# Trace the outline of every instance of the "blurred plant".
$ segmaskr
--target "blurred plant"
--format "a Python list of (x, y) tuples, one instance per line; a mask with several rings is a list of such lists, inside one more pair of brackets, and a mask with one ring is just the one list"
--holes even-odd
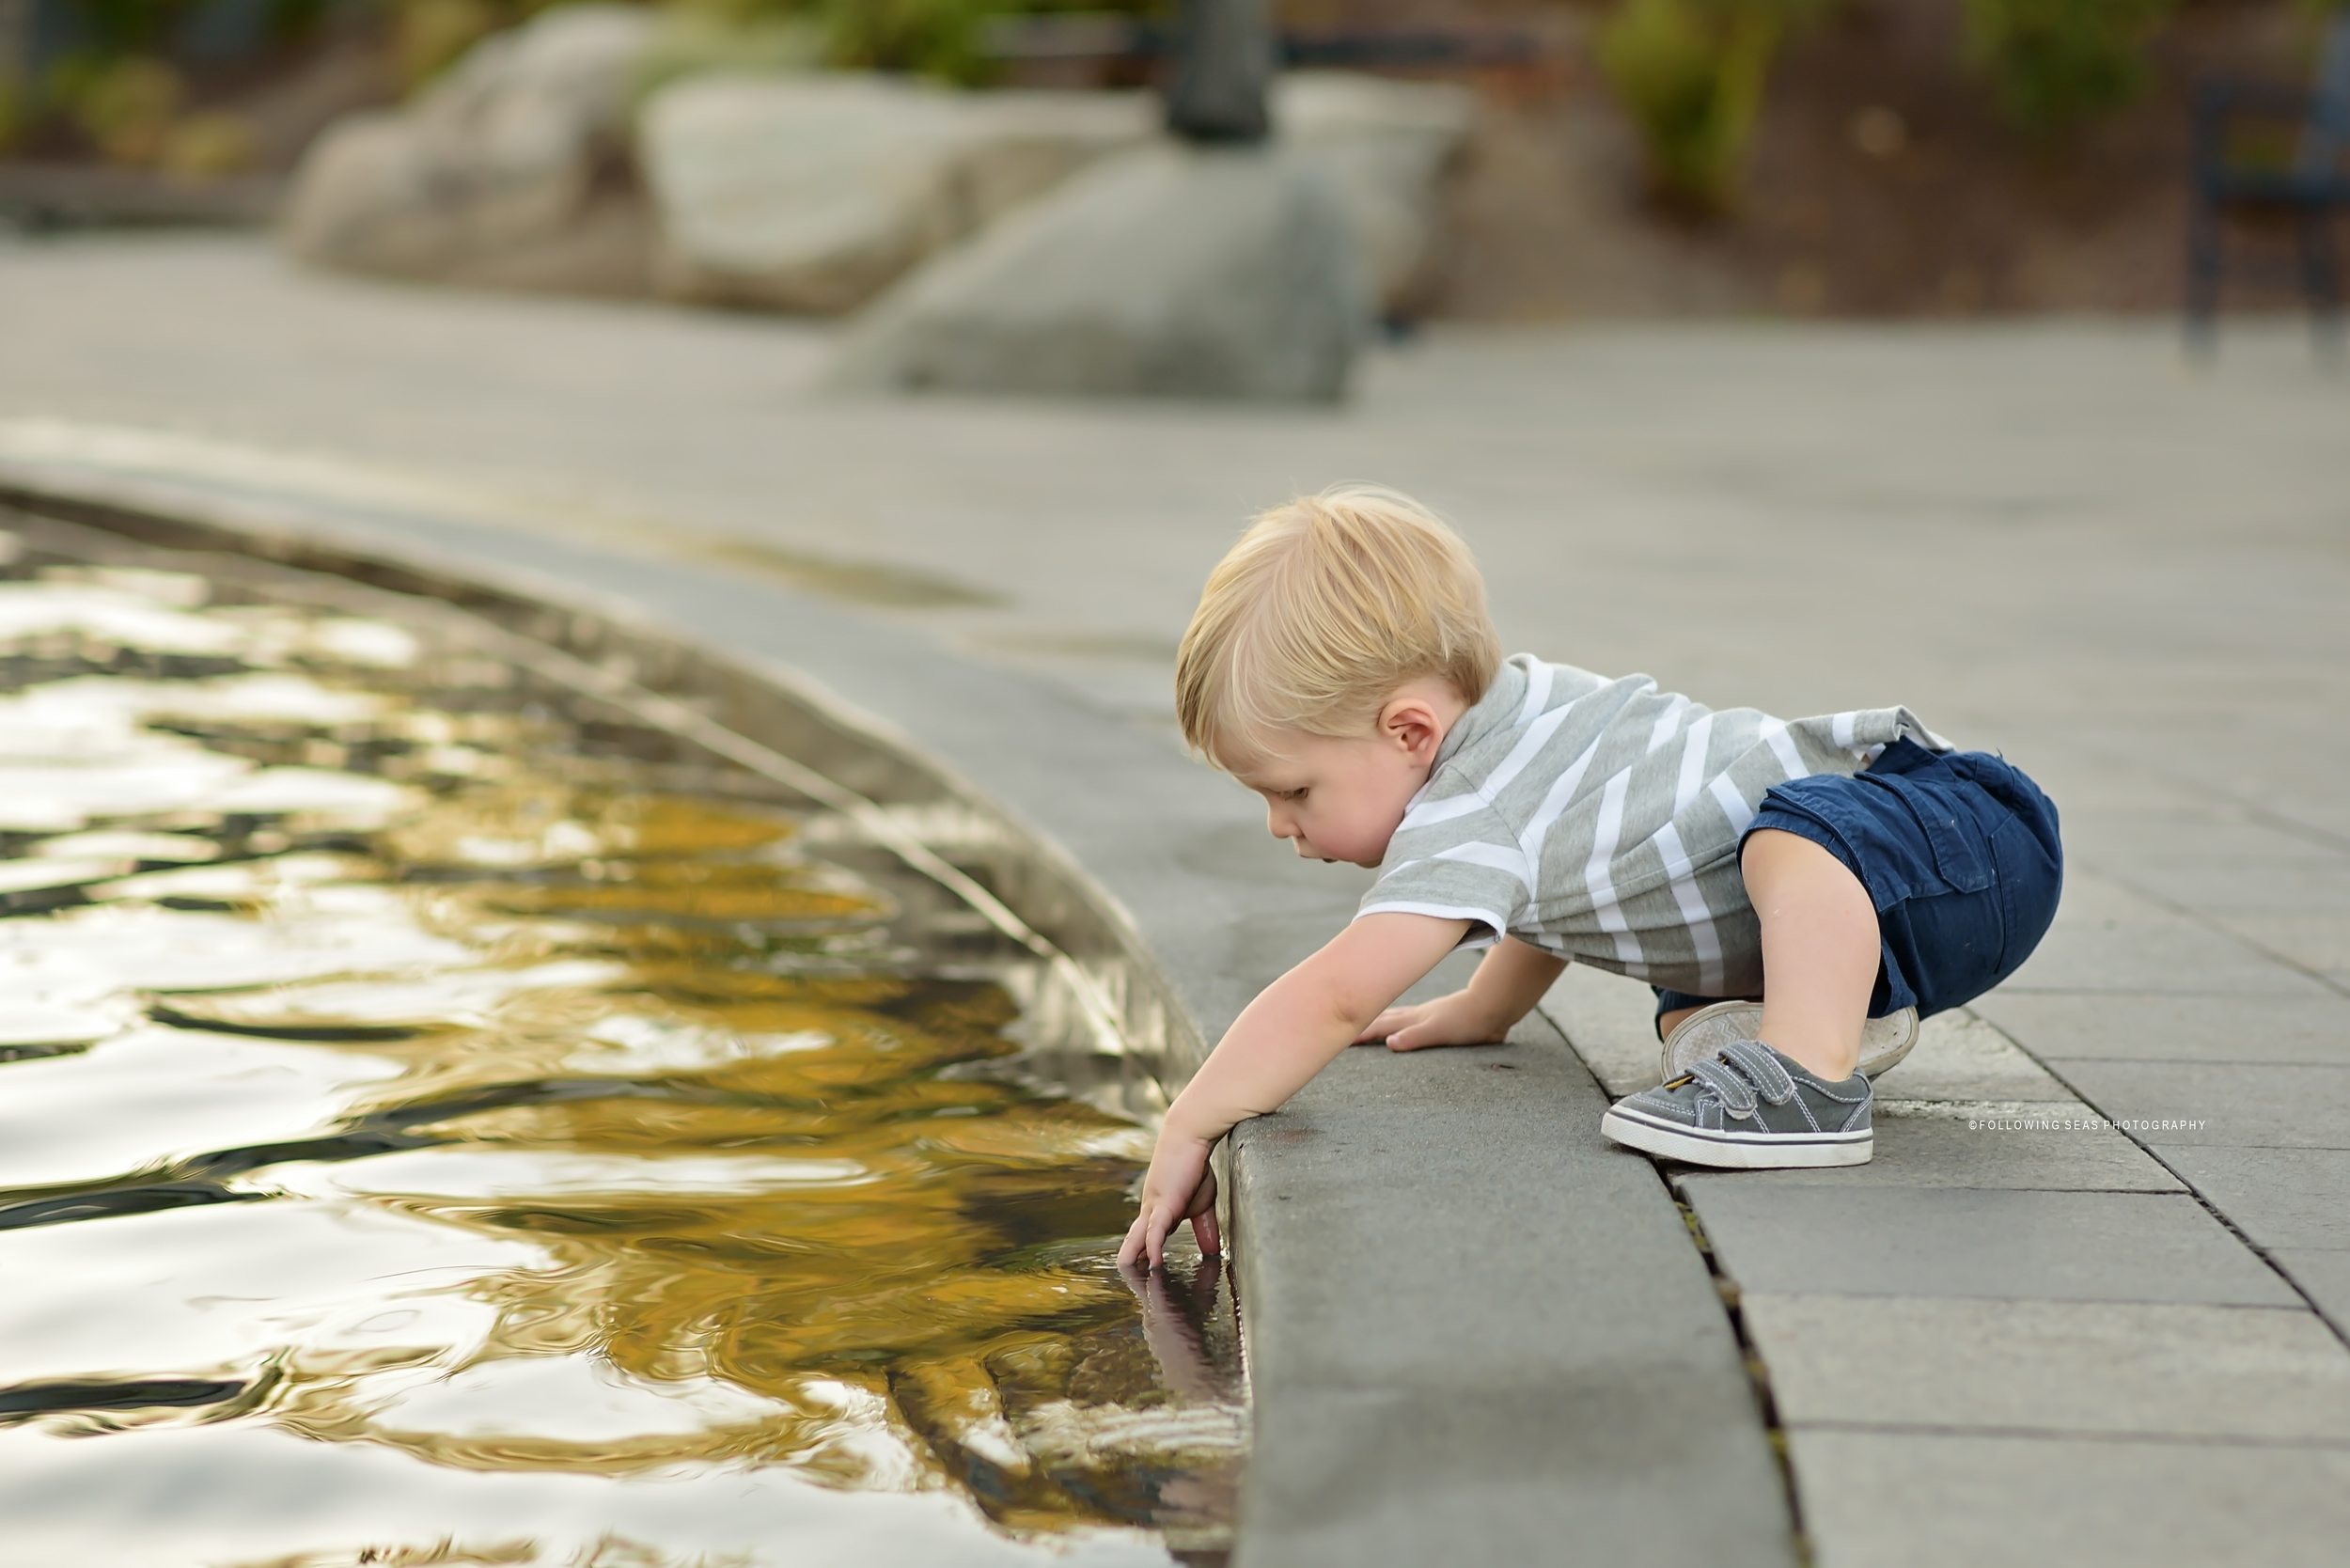
[(159, 157), (184, 98), (185, 88), (180, 74), (168, 63), (151, 55), (124, 56), (98, 66), (73, 85), (68, 102), (72, 120), (109, 161), (135, 165), (154, 163)]
[(730, 38), (738, 57), (712, 63), (743, 65), (819, 63), (838, 69), (918, 73), (969, 86), (982, 84), (995, 69), (984, 47), (988, 24), (1000, 18), (1060, 11), (1144, 13), (1158, 8), (1158, 0), (672, 0), (673, 8), (695, 21), (704, 47)]
[(413, 90), (435, 76), (487, 35), (522, 19), (525, 8), (496, 0), (394, 0), (392, 52), (398, 77), (404, 89)]
[(828, 42), (820, 20), (806, 11), (764, 15), (738, 3), (691, 0), (669, 8), (672, 13), (657, 33), (638, 67), (634, 89), (641, 98), (669, 81), (714, 71), (774, 71), (814, 69), (823, 63)]
[(34, 106), (31, 95), (20, 82), (0, 75), (0, 156), (5, 156), (27, 129), (33, 118)]
[(829, 0), (822, 7), (827, 36), (827, 63), (846, 69), (910, 71), (968, 84), (983, 79), (989, 67), (980, 38), (985, 22), (994, 16), (1021, 9), (1037, 9), (996, 0)]
[(191, 115), (175, 122), (162, 138), (157, 161), (165, 171), (197, 181), (249, 168), (258, 154), (258, 140), (250, 124), (237, 114), (215, 110)]
[(2179, 0), (1966, 0), (1966, 50), (1971, 63), (1989, 77), (2001, 112), (2014, 123), (2036, 135), (2048, 136), (2136, 100), (2150, 81), (2149, 43)]
[[(109, 161), (138, 165), (157, 164), (194, 175), (207, 175), (243, 165), (255, 153), (254, 136), (243, 120), (215, 113), (180, 118), (188, 85), (166, 55), (181, 43), (184, 29), (209, 0), (77, 0), (70, 9), (74, 47), (52, 62), (36, 80), (0, 81), (0, 151), (46, 123), (68, 125)], [(259, 0), (258, 38), (278, 43), (299, 39), (315, 28), (327, 12), (329, 0)]]
[(1731, 204), (1779, 44), (1789, 29), (1820, 8), (1821, 0), (1626, 0), (1603, 27), (1598, 41), (1599, 64), (1642, 135), (1653, 180), (1665, 194), (1707, 212)]
[(168, 38), (175, 25), (191, 8), (189, 0), (82, 0), (76, 8), (83, 29), (89, 38), (91, 53), (110, 58), (126, 55), (149, 53), (158, 49)]

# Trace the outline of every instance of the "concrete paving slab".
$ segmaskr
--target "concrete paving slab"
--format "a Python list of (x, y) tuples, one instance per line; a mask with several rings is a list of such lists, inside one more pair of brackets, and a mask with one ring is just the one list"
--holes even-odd
[(2048, 1300), (2168, 1302), (2232, 1306), (2299, 1306), (2301, 1298), (2188, 1196), (2159, 1194), (1798, 1185), (1762, 1175), (1685, 1175), (1676, 1184), (1696, 1211), (1721, 1267), (1744, 1291)]
[(1977, 1429), (2076, 1435), (2094, 1434), (2350, 1442), (2350, 1348), (2308, 1309), (1747, 1293), (1740, 1303), (1746, 1332), (1769, 1367), (1774, 1405), (1783, 1424)]
[(2094, 779), (2072, 773), (2065, 781), (2079, 786), (2082, 797), (2066, 818), (2081, 820), (2084, 846), (2102, 855), (2119, 850), (2127, 854), (2127, 866), (2113, 868), (2118, 875), (2152, 867), (2209, 869), (2217, 873), (2232, 863), (2257, 868), (2266, 863), (2307, 860), (2312, 850), (2333, 850), (2309, 865), (2312, 874), (2326, 875), (2330, 862), (2350, 856), (2350, 846), (2332, 845), (2262, 803), (2201, 790), (2176, 776), (2148, 776), (2169, 785), (2159, 792), (2102, 788), (2102, 779), (2114, 776), (2107, 768)]
[(1876, 1080), (1880, 1099), (1960, 1102), (2072, 1101), (2075, 1095), (1988, 1022), (1961, 1009), (1921, 1021), (1919, 1039), (1908, 1057)]
[[(1925, 1020), (1912, 1054), (1882, 1079), (1883, 1094), (1907, 1100), (2007, 1101), (2071, 1100), (2074, 1094), (1985, 1021), (1956, 1011)], [(1658, 1075), (1659, 1043), (1653, 1028), (1654, 996), (1645, 984), (1594, 969), (1572, 965), (1552, 987), (1542, 1005), (1612, 1095), (1621, 1096), (1655, 1084)]]
[[(2284, 914), (2350, 915), (2350, 855), (2325, 843), (2253, 823), (2216, 834), (2206, 812), (2180, 811), (2176, 831), (2148, 844), (2116, 843), (2106, 821), (2092, 820), (2081, 836), (2091, 841), (2083, 850), (2096, 867), (2174, 904), (2207, 912), (2270, 911)], [(2195, 842), (2196, 854), (2181, 854), (2182, 842)]]
[(2272, 1257), (2345, 1341), (2350, 1341), (2350, 1250), (2277, 1249), (2270, 1252)]
[(2133, 1134), (2152, 1146), (2231, 1145), (2262, 1148), (2350, 1149), (2350, 1067), (2290, 1065), (2077, 1060), (2051, 1056), (2051, 1065), (2107, 1116), (2129, 1124)]
[(1540, 1008), (1568, 1040), (1612, 1100), (1654, 1085), (1659, 1081), (1660, 1043), (1654, 1029), (1655, 995), (1645, 983), (1582, 965), (1569, 965), (1545, 996)]
[(2186, 1186), (2123, 1134), (2105, 1129), (2037, 1130), (2047, 1121), (2081, 1121), (2092, 1114), (2076, 1101), (1932, 1102), (1880, 1099), (1875, 1107), (1873, 1159), (1864, 1167), (1774, 1172), (1768, 1180), (1777, 1184), (1863, 1188), (1896, 1186), (2082, 1191), (2183, 1192)]
[(2164, 1160), (2256, 1245), (2265, 1248), (2350, 1248), (2350, 1148), (2295, 1149), (2175, 1146), (2163, 1148)]
[[(1241, 1561), (1350, 1565), (1368, 1562), (1518, 1564), (1548, 1559), (1566, 1539), (1598, 1560), (1729, 1563), (1790, 1561), (1784, 1495), (1712, 1281), (1653, 1168), (1598, 1137), (1605, 1097), (1563, 1042), (1535, 1019), (1507, 1047), (1415, 1052), (1355, 1049), (1279, 1112), (1246, 1125), (1235, 1198), (1249, 1218), (1239, 1238), (1260, 1453), (1244, 1502)], [(1681, 1496), (1692, 1472), (1710, 1478), (1702, 1508)]]
[(2214, 917), (2232, 932), (2296, 964), (2337, 980), (2350, 973), (2350, 911), (2278, 910), (2272, 907), (2254, 911), (2222, 910)]
[(2134, 894), (2109, 881), (2076, 870), (2069, 877), (2057, 919), (2036, 950), (2007, 985), (2021, 991), (2115, 992), (2167, 995), (2324, 996), (2328, 989), (2314, 979), (2292, 971), (2252, 947)]
[(2094, 1440), (1810, 1430), (1790, 1434), (1806, 1523), (1819, 1568), (2207, 1568), (2215, 1564), (2258, 1564), (2260, 1568), (2334, 1568), (2350, 1535), (2350, 1449), (2160, 1441)]
[(2043, 1058), (2292, 1063), (2350, 1067), (2350, 998), (2325, 995), (2261, 997), (2043, 994), (2004, 987), (1969, 1005)]

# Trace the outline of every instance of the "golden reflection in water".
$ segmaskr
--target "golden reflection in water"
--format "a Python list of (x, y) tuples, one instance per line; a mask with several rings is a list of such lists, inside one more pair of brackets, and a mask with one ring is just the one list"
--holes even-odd
[[(0, 588), (0, 972), (19, 976), (0, 1023), (0, 1132), (39, 1126), (0, 1157), (0, 1269), (24, 1262), (33, 1300), (0, 1327), (0, 1421), (53, 1435), (252, 1425), (480, 1474), (663, 1478), (776, 1468), (832, 1490), (961, 1496), (985, 1513), (998, 1544), (1113, 1543), (1133, 1529), (1213, 1558), (1225, 1537), (1246, 1431), (1230, 1319), (1214, 1269), (1177, 1270), (1144, 1301), (1109, 1263), (1149, 1133), (1112, 1107), (1039, 1086), (1014, 992), (1046, 983), (1034, 961), (850, 833), (805, 844), (806, 803), (420, 630), (247, 599), (191, 576), (96, 568), (33, 555)], [(111, 1235), (185, 1235), (243, 1212), (272, 1223), (391, 1228), (384, 1273), (275, 1268), (264, 1245), (206, 1257), (236, 1288), (178, 1300), (167, 1287), (116, 1334), (56, 1329), (85, 1272)], [(374, 1560), (510, 1560), (421, 1520), (398, 1541), (292, 1540), (272, 1560), (328, 1562), (309, 1548), (380, 1550)]]

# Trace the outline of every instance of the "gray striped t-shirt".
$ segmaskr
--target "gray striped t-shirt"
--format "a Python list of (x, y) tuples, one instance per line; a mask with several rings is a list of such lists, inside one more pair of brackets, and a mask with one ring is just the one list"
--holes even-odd
[(1502, 932), (1564, 957), (1700, 996), (1756, 995), (1762, 985), (1760, 931), (1736, 862), (1739, 840), (1770, 786), (1813, 774), (1855, 774), (1904, 734), (1936, 750), (1950, 749), (1903, 707), (1783, 721), (1747, 708), (1713, 712), (1638, 676), (1612, 680), (1520, 654), (1505, 662), (1488, 692), (1449, 730), (1428, 782), (1413, 799), (1358, 913), (1407, 912), (1476, 922), (1466, 945), (1485, 946)]

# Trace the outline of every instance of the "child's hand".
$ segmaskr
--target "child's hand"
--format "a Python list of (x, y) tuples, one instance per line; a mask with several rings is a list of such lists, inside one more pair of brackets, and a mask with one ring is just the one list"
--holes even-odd
[(1207, 1162), (1214, 1142), (1203, 1142), (1168, 1129), (1163, 1131), (1145, 1179), (1140, 1211), (1120, 1247), (1117, 1262), (1123, 1268), (1144, 1258), (1152, 1268), (1162, 1263), (1166, 1239), (1179, 1223), (1189, 1218), (1201, 1252), (1212, 1255), (1220, 1252), (1220, 1238), (1214, 1208), (1218, 1186)]
[(1433, 1046), (1481, 1044), (1500, 1042), (1515, 1022), (1515, 1017), (1497, 1017), (1493, 1007), (1465, 989), (1426, 1003), (1394, 1007), (1381, 1013), (1356, 1041), (1356, 1044), (1385, 1043), (1390, 1051), (1402, 1052)]

